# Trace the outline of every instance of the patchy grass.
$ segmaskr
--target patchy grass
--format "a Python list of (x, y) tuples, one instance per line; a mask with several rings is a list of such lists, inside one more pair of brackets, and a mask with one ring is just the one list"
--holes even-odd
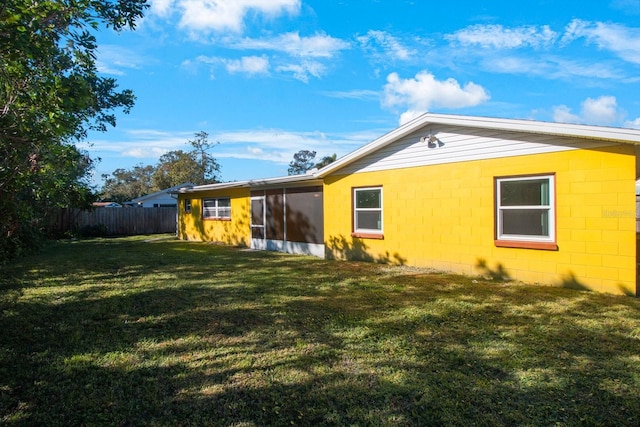
[(375, 264), (339, 262), (148, 237), (58, 242), (41, 254), (2, 268), (0, 276), (0, 423), (7, 425), (231, 425), (639, 425), (640, 419), (640, 300), (555, 288), (496, 283), (471, 278)]

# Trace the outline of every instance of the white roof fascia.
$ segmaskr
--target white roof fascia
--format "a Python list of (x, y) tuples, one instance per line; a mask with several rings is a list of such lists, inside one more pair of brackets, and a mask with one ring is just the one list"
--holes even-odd
[(316, 172), (316, 176), (323, 178), (335, 171), (378, 150), (423, 127), (430, 124), (438, 124), (501, 130), (592, 139), (636, 145), (640, 145), (640, 130), (627, 128), (620, 128), (562, 123), (534, 121), (535, 120), (509, 119), (469, 116), (426, 113), (391, 131), (377, 139), (359, 148)]
[(283, 177), (279, 177), (263, 179), (258, 179), (249, 181), (249, 186), (253, 187), (257, 187), (276, 186), (284, 184), (314, 184), (318, 183), (321, 184), (321, 180), (314, 175), (316, 174), (306, 174), (302, 175), (295, 175)]
[(186, 193), (190, 193), (202, 191), (216, 190), (220, 189), (235, 188), (246, 186), (249, 181), (235, 181), (231, 182), (210, 184), (195, 186), (189, 189), (185, 188), (179, 190), (176, 192), (182, 194)]
[(244, 187), (248, 188), (255, 187), (275, 187), (290, 184), (296, 184), (300, 185), (304, 184), (317, 185), (321, 185), (322, 182), (319, 178), (312, 174), (306, 174), (304, 175), (294, 175), (290, 176), (259, 179), (220, 183), (196, 186), (190, 189), (181, 189), (178, 193), (191, 193), (204, 191), (221, 190), (235, 188), (240, 188)]
[(427, 123), (453, 125), (515, 131), (546, 134), (602, 140), (632, 144), (640, 144), (640, 130), (636, 129), (599, 126), (565, 123), (536, 121), (534, 120), (512, 119), (449, 115), (427, 113), (420, 117), (425, 117)]

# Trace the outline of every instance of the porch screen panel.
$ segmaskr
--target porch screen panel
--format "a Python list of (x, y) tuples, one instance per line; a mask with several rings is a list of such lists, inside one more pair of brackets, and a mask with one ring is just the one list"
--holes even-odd
[(272, 240), (284, 240), (284, 234), (285, 230), (284, 221), (284, 208), (283, 189), (279, 189), (275, 190), (266, 190), (266, 238)]
[(251, 228), (252, 238), (259, 239), (264, 239), (264, 222), (263, 218), (264, 210), (264, 198), (260, 199), (251, 199)]
[(323, 220), (323, 194), (321, 186), (313, 186), (315, 187), (291, 188), (286, 189), (286, 210), (287, 232), (287, 241), (294, 242), (322, 244), (324, 235)]

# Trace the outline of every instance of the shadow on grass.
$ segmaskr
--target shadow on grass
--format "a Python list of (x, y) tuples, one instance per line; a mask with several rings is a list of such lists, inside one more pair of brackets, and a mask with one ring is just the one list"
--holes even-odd
[(336, 262), (265, 252), (240, 251), (218, 246), (172, 241), (149, 242), (121, 239), (58, 244), (48, 252), (7, 269), (0, 280), (0, 418), (5, 425), (96, 424), (121, 425), (292, 425), (431, 425), (454, 424), (501, 425), (554, 423), (628, 425), (638, 420), (640, 303), (636, 300), (559, 289), (504, 285), (451, 275), (410, 272), (406, 269), (354, 262)]

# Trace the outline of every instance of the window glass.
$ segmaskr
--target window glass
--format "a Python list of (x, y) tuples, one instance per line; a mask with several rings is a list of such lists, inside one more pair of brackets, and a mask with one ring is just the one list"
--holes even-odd
[(356, 213), (356, 229), (360, 229), (381, 230), (381, 212), (362, 211)]
[(381, 189), (373, 189), (369, 190), (356, 190), (356, 208), (381, 208), (381, 203), (380, 199), (381, 197)]
[(549, 209), (535, 209), (529, 210), (523, 209), (503, 210), (503, 234), (521, 235), (530, 236), (549, 236)]
[(381, 233), (383, 228), (382, 201), (382, 188), (378, 187), (360, 188), (354, 189), (354, 232), (375, 233)]
[(214, 198), (210, 199), (203, 199), (203, 218), (225, 219), (229, 219), (231, 216), (231, 211), (230, 198)]
[(264, 199), (251, 199), (251, 225), (264, 225)]
[(544, 179), (537, 179), (522, 181), (505, 181), (501, 182), (501, 206), (521, 206), (525, 205), (536, 206), (549, 204), (549, 181), (547, 177)]
[(553, 196), (554, 192), (554, 175), (547, 176), (509, 177), (496, 179), (497, 202), (496, 209), (496, 236), (497, 240), (532, 242), (555, 242), (555, 230), (554, 223), (555, 217)]

